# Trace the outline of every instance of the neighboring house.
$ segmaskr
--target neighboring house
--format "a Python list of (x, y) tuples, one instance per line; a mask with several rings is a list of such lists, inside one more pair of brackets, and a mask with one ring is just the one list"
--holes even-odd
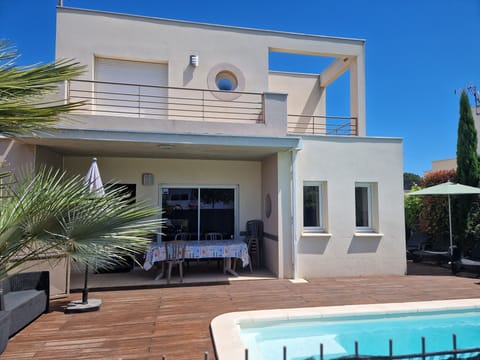
[[(382, 274), (404, 274), (406, 270), (403, 195), (402, 140), (397, 138), (368, 137), (366, 131), (365, 98), (365, 41), (359, 40), (241, 28), (65, 8), (57, 8), (57, 58), (72, 58), (87, 66), (87, 72), (79, 79), (68, 82), (64, 89), (65, 98), (73, 101), (88, 100), (83, 109), (61, 119), (57, 131), (34, 137), (22, 137), (11, 146), (21, 158), (12, 153), (4, 155), (15, 163), (48, 164), (74, 173), (85, 174), (93, 156), (97, 157), (103, 180), (113, 179), (135, 187), (137, 197), (161, 206), (170, 222), (165, 237), (180, 229), (201, 237), (207, 231), (220, 231), (227, 237), (244, 238), (247, 220), (258, 219), (264, 222), (263, 265), (280, 278)], [(273, 53), (306, 54), (332, 60), (321, 74), (288, 73), (269, 70), (269, 56)], [(345, 73), (350, 79), (346, 90), (351, 109), (347, 117), (336, 117), (326, 109), (328, 86)]]
[[(432, 160), (432, 169), (424, 172), (425, 174), (436, 171), (445, 170), (451, 170), (457, 168), (456, 156), (455, 158), (436, 160)], [(473, 106), (472, 109), (473, 118), (474, 118), (475, 127), (477, 131), (477, 141), (478, 139), (477, 148), (477, 152), (480, 156), (480, 106)]]

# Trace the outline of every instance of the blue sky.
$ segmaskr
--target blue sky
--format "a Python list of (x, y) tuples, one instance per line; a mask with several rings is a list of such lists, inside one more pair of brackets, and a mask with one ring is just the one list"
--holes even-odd
[[(480, 0), (344, 0), (272, 1), (245, 0), (234, 2), (215, 0), (194, 1), (114, 0), (64, 0), (64, 6), (75, 7), (236, 26), (362, 39), (366, 39), (366, 69), (367, 135), (373, 136), (400, 137), (404, 139), (404, 171), (423, 175), (423, 171), (430, 169), (432, 160), (455, 157), (459, 106), (459, 96), (453, 92), (474, 83), (480, 89)], [(0, 38), (14, 40), (21, 55), (19, 65), (53, 61), (55, 42), (55, 9), (57, 0), (0, 0)], [(316, 70), (306, 59), (296, 59), (294, 63), (285, 64), (285, 59), (279, 59), (272, 66), (278, 68)], [(346, 115), (332, 112), (327, 115)]]

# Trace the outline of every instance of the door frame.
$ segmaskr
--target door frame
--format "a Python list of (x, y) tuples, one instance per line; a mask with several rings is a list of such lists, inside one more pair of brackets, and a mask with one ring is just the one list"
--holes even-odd
[[(239, 184), (196, 184), (198, 183), (188, 184), (162, 183), (158, 185), (158, 206), (161, 212), (163, 211), (162, 204), (162, 197), (164, 188), (177, 188), (175, 189), (189, 188), (187, 189), (195, 188), (199, 189), (198, 204), (197, 208), (199, 213), (200, 209), (200, 195), (201, 189), (234, 189), (234, 240), (239, 239), (239, 197)], [(200, 218), (197, 212), (197, 231), (200, 232)], [(162, 238), (161, 235), (158, 238), (160, 242)]]

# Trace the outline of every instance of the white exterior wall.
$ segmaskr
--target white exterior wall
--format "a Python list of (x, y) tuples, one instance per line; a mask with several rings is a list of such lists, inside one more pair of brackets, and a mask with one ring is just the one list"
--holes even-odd
[[(266, 234), (264, 264), (281, 278), (373, 274), (403, 274), (406, 268), (403, 209), (402, 152), (401, 140), (358, 137), (342, 137), (306, 136), (296, 158), (296, 167), (292, 163), (292, 151), (268, 152), (247, 162), (248, 150), (258, 147), (253, 139), (259, 136), (287, 139), (287, 114), (326, 115), (325, 86), (335, 79), (344, 64), (349, 63), (351, 115), (358, 118), (358, 135), (365, 136), (365, 41), (220, 26), (64, 8), (59, 8), (57, 15), (57, 58), (74, 58), (88, 68), (82, 79), (95, 80), (95, 57), (166, 64), (168, 87), (212, 89), (211, 74), (229, 67), (235, 68), (245, 86), (238, 90), (264, 94), (265, 123), (245, 124), (165, 120), (161, 123), (152, 118), (131, 119), (118, 116), (76, 115), (80, 121), (60, 125), (78, 132), (78, 140), (83, 137), (81, 129), (141, 135), (140, 145), (151, 144), (150, 134), (244, 135), (244, 161), (197, 160), (199, 151), (209, 156), (210, 147), (199, 140), (180, 144), (184, 152), (181, 159), (162, 159), (162, 153), (153, 151), (142, 153), (126, 144), (122, 151), (109, 151), (108, 137), (102, 139), (106, 147), (96, 154), (104, 182), (136, 183), (137, 197), (158, 205), (160, 185), (238, 185), (238, 221), (237, 238), (249, 219), (263, 219)], [(325, 181), (327, 185), (327, 234), (302, 235), (303, 217), (303, 181)], [(269, 51), (336, 57), (336, 61), (320, 75), (269, 73), (268, 62)], [(355, 182), (375, 182), (378, 202), (377, 234), (355, 235)], [(84, 175), (90, 165), (91, 157), (62, 154), (64, 170)], [(141, 173), (153, 173), (155, 186), (141, 186)], [(44, 152), (37, 158), (53, 164), (58, 164), (57, 154)], [(268, 192), (272, 201), (272, 215), (267, 219), (263, 202)], [(86, 154), (67, 141), (60, 145), (70, 154)], [(190, 66), (190, 55), (199, 55), (199, 67)], [(213, 156), (225, 159), (216, 149)], [(85, 146), (93, 144), (88, 137)]]
[(326, 98), (324, 88), (320, 88), (319, 76), (310, 74), (296, 74), (275, 72), (271, 72), (269, 76), (269, 87), (271, 91), (283, 93), (288, 93), (287, 103), (287, 107), (289, 114), (300, 115), (326, 115)]
[[(278, 232), (279, 218), (278, 175), (277, 163), (278, 159), (278, 155), (272, 155), (262, 162), (262, 219), (264, 223), (264, 239), (263, 248), (264, 258), (263, 256), (264, 266), (277, 276), (279, 275), (279, 243)], [(271, 202), (271, 213), (269, 217), (266, 216), (265, 209), (265, 201), (267, 194), (270, 196)]]
[[(218, 161), (198, 160), (164, 159), (120, 158), (98, 157), (98, 164), (102, 179), (104, 183), (112, 182), (136, 184), (137, 198), (148, 201), (152, 204), (158, 206), (159, 195), (158, 193), (160, 184), (179, 185), (238, 185), (238, 191), (239, 231), (245, 231), (246, 220), (261, 218), (261, 163), (244, 161)], [(83, 175), (87, 172), (92, 160), (88, 157), (77, 157), (65, 156), (64, 161), (65, 170), (72, 173)], [(154, 186), (145, 186), (141, 184), (142, 173), (152, 173), (154, 177)]]
[(283, 278), (294, 278), (293, 260), (294, 260), (292, 237), (293, 239), (292, 216), (292, 161), (291, 152), (286, 152), (278, 153), (277, 165), (278, 169), (278, 195), (279, 210), (278, 229), (279, 257), (280, 261), (279, 266), (279, 276)]
[[(381, 274), (405, 274), (406, 268), (403, 193), (402, 144), (399, 139), (309, 137), (303, 140), (303, 150), (298, 152), (297, 163), (297, 199), (298, 277), (335, 276)], [(327, 216), (326, 233), (320, 234), (303, 234), (303, 181), (326, 181)], [(370, 182), (378, 184), (378, 225), (374, 234), (355, 234), (355, 182)]]
[[(207, 88), (207, 74), (215, 66), (222, 63), (231, 63), (241, 70), (246, 80), (245, 91), (261, 92), (268, 91), (268, 50), (289, 49), (287, 50), (329, 56), (364, 56), (363, 51), (364, 42), (360, 40), (332, 38), (309, 35), (238, 28), (125, 15), (72, 9), (58, 8), (57, 13), (57, 36), (57, 57), (74, 58), (89, 68), (84, 78), (91, 79), (95, 56), (113, 58), (168, 63), (169, 67), (168, 77), (170, 86), (201, 88)], [(199, 55), (199, 66), (195, 69), (188, 64), (192, 54)], [(245, 56), (245, 49), (248, 49), (248, 56)]]
[[(350, 84), (356, 89), (351, 89), (353, 116), (358, 116), (360, 135), (364, 135), (365, 123), (365, 97), (364, 40), (344, 39), (301, 34), (239, 28), (126, 15), (105, 13), (75, 9), (59, 8), (57, 12), (57, 22), (56, 57), (61, 58), (72, 58), (87, 66), (87, 71), (82, 77), (88, 80), (94, 80), (95, 66), (95, 57), (168, 64), (168, 86), (203, 89), (209, 89), (209, 76), (224, 68), (223, 64), (228, 64), (236, 68), (244, 86), (239, 91), (262, 93), (276, 90), (277, 86), (269, 83), (269, 51), (296, 53), (335, 57), (342, 59), (349, 58), (352, 67)], [(199, 67), (190, 66), (190, 55), (199, 55)], [(300, 99), (296, 108), (300, 107), (304, 99)], [(293, 80), (298, 75), (292, 75)]]

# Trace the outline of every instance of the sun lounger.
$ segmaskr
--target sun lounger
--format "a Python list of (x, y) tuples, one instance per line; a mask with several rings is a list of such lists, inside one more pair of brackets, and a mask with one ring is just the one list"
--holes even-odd
[(421, 232), (413, 232), (407, 240), (406, 244), (407, 258), (409, 260), (416, 260), (414, 253), (414, 252), (422, 250), (427, 246), (428, 242), (428, 237), (425, 233)]
[(431, 244), (426, 234), (421, 232), (414, 232), (410, 237), (407, 242), (407, 259), (412, 260), (415, 262), (425, 261), (434, 262), (440, 264), (444, 263), (448, 263), (451, 259), (450, 249), (441, 250), (433, 249), (431, 248)]
[(461, 272), (465, 272), (478, 273), (477, 277), (480, 277), (480, 245), (476, 245), (472, 250), (469, 255), (460, 257), (456, 261), (452, 262), (452, 272), (455, 274)]
[(413, 260), (416, 262), (426, 261), (438, 263), (438, 264), (449, 263), (451, 259), (451, 254), (449, 250), (445, 251), (440, 251), (428, 250), (420, 249), (422, 250), (417, 250), (413, 251)]

